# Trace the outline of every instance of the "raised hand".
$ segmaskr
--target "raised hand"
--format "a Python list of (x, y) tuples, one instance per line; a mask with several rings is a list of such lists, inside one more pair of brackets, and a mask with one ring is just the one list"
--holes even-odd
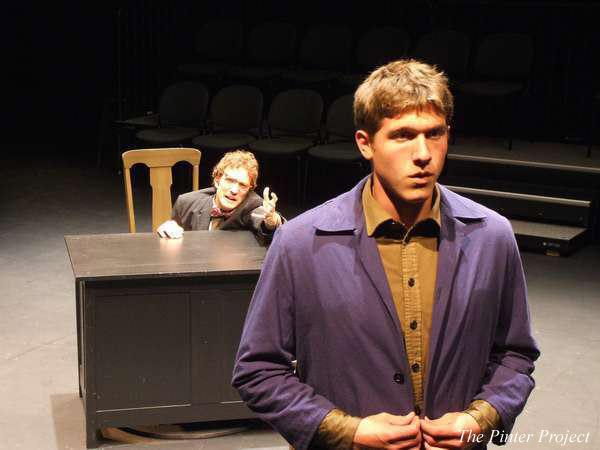
[(172, 220), (168, 220), (160, 225), (157, 229), (158, 235), (162, 238), (168, 238), (177, 239), (182, 237), (184, 230), (176, 221)]
[(276, 211), (276, 204), (278, 200), (277, 196), (274, 192), (270, 193), (269, 191), (269, 187), (265, 187), (263, 194), (263, 208), (265, 211), (265, 216), (264, 221), (265, 225), (268, 229), (272, 230), (281, 224), (281, 218)]

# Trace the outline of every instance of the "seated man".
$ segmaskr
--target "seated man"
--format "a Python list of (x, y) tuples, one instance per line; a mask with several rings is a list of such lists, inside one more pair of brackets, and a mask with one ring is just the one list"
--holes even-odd
[(161, 224), (157, 230), (160, 237), (181, 238), (184, 230), (233, 230), (244, 229), (251, 230), (264, 237), (270, 236), (283, 220), (275, 209), (277, 198), (274, 192), (269, 196), (269, 187), (264, 188), (264, 199), (254, 192), (258, 176), (258, 163), (253, 154), (242, 150), (237, 150), (225, 154), (214, 168), (212, 174), (214, 187), (191, 192), (179, 196), (172, 210), (172, 219)]

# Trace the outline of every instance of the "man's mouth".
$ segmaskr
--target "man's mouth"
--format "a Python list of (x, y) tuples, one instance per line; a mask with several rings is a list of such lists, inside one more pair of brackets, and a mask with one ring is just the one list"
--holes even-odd
[(423, 179), (428, 178), (433, 176), (434, 175), (430, 172), (423, 171), (425, 172), (419, 172), (409, 176), (411, 178), (416, 178)]

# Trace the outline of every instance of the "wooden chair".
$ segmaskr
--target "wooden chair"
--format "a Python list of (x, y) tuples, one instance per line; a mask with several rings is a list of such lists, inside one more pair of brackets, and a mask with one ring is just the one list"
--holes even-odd
[(199, 190), (199, 165), (201, 157), (201, 152), (193, 148), (159, 148), (157, 149), (143, 149), (126, 151), (122, 155), (124, 170), (124, 178), (129, 221), (129, 229), (132, 234), (136, 232), (135, 218), (130, 170), (133, 165), (140, 163), (146, 165), (150, 171), (150, 183), (152, 187), (152, 230), (155, 231), (161, 223), (171, 218), (172, 204), (171, 200), (172, 168), (175, 164), (181, 161), (188, 161), (193, 167), (193, 190)]

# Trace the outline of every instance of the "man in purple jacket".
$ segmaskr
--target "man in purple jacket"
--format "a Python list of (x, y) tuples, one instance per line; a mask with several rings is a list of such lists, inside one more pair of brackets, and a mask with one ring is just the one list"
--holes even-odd
[(523, 269), (511, 226), (504, 217), (437, 184), (446, 156), (453, 101), (445, 75), (427, 64), (404, 59), (379, 68), (364, 81), (355, 93), (354, 110), (357, 144), (362, 155), (372, 163), (372, 174), (350, 191), (303, 214), (279, 228), (269, 250), (247, 316), (232, 381), (249, 407), (273, 426), (298, 450), (325, 448), (338, 449), (377, 448), (395, 449), (484, 448), (491, 437), (499, 445), (509, 432), (535, 384), (531, 376), (539, 352), (531, 333)]

